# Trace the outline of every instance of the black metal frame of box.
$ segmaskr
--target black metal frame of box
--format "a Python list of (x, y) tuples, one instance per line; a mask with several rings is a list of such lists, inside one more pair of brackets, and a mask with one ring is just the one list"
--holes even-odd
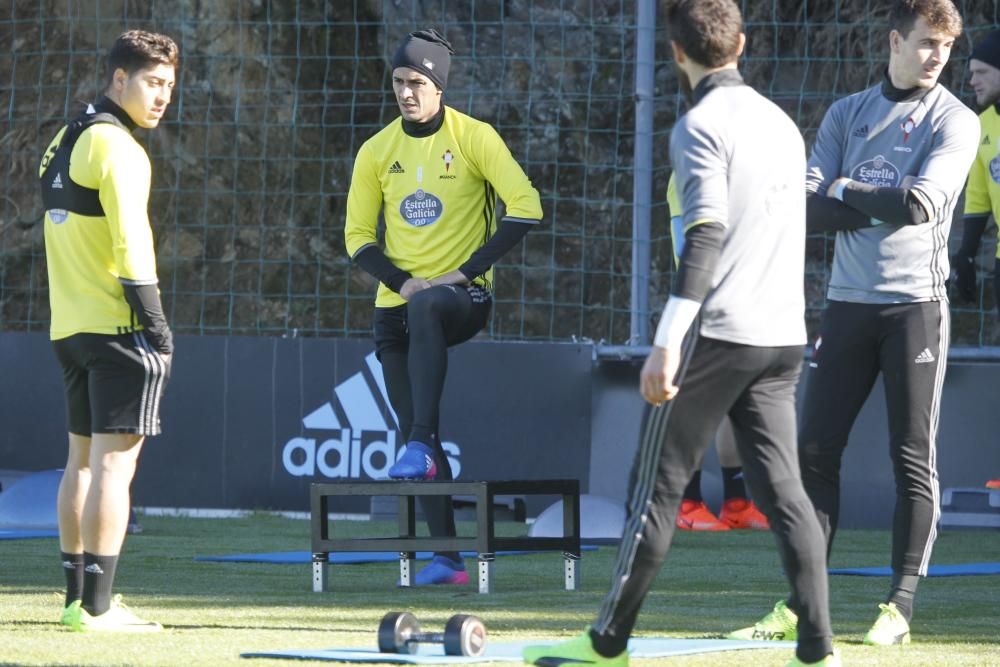
[[(332, 552), (398, 551), (400, 555), (400, 582), (402, 586), (412, 586), (413, 562), (417, 551), (475, 551), (478, 555), (478, 588), (480, 593), (490, 593), (493, 589), (493, 562), (498, 551), (512, 550), (531, 551), (563, 551), (565, 590), (580, 590), (579, 562), (581, 557), (579, 481), (574, 479), (557, 480), (503, 481), (396, 481), (317, 483), (311, 484), (312, 572), (314, 593), (328, 590), (328, 555)], [(329, 499), (334, 496), (399, 496), (399, 538), (352, 538), (330, 539)], [(496, 537), (494, 520), (494, 497), (499, 495), (561, 495), (563, 503), (563, 537)], [(427, 495), (462, 495), (475, 497), (477, 533), (474, 537), (416, 537), (415, 497)]]

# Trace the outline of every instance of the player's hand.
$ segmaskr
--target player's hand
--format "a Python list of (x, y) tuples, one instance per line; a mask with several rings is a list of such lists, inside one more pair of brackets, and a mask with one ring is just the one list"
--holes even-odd
[(460, 271), (456, 269), (447, 273), (430, 280), (430, 284), (433, 286), (440, 285), (466, 285), (469, 283), (469, 279)]
[(640, 392), (646, 401), (655, 406), (672, 399), (678, 394), (679, 387), (674, 384), (680, 361), (680, 349), (670, 350), (654, 345), (644, 364), (640, 374)]
[(975, 302), (977, 289), (975, 258), (967, 255), (959, 254), (952, 259), (952, 263), (954, 275), (954, 282), (959, 299), (964, 302)]
[(829, 186), (826, 192), (826, 196), (831, 198), (835, 197), (836, 192), (841, 185), (846, 183), (852, 180), (846, 177), (837, 177)]
[(404, 300), (408, 301), (418, 292), (432, 286), (431, 282), (425, 279), (417, 277), (411, 277), (405, 281), (400, 290), (400, 295)]

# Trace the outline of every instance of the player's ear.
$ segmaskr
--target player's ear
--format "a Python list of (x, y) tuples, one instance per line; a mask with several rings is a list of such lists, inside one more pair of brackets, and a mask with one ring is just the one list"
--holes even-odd
[(674, 40), (670, 40), (670, 44), (674, 61), (679, 64), (686, 62), (686, 55), (682, 47)]
[(892, 53), (898, 53), (900, 49), (900, 45), (903, 38), (901, 34), (896, 30), (891, 30), (889, 36), (889, 41), (890, 49)]
[(739, 36), (738, 43), (739, 41), (736, 56), (737, 58), (743, 55), (745, 49), (746, 43), (746, 37), (745, 33), (741, 32)]
[(127, 81), (129, 76), (127, 72), (122, 68), (117, 68), (114, 72), (112, 78), (112, 84), (115, 90), (120, 91), (124, 90)]

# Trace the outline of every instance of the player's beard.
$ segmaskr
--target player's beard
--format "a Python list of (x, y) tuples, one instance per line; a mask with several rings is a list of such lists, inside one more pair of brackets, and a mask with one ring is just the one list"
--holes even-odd
[(980, 113), (990, 108), (994, 108), (1000, 114), (1000, 91), (996, 91), (981, 104), (979, 104), (977, 99), (977, 108)]
[(691, 85), (690, 79), (686, 73), (675, 63), (675, 70), (680, 88), (684, 98), (689, 106), (693, 106), (693, 89)]

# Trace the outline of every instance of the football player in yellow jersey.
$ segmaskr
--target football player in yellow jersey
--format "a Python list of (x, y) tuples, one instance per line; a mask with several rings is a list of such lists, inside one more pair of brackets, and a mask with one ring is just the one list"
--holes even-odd
[[(492, 307), (493, 265), (542, 219), (541, 198), (496, 131), (490, 126), (443, 104), (453, 48), (436, 30), (422, 30), (406, 35), (392, 59), (392, 83), (401, 116), (363, 144), (357, 155), (349, 191), (345, 237), (347, 251), (356, 264), (380, 281), (373, 320), (375, 349), (382, 365), (387, 390), (406, 447), (389, 472), (390, 478), (451, 480), (453, 476), (439, 437), (439, 408), (447, 367), (447, 348), (473, 338), (486, 324)], [(441, 552), (415, 578), (415, 584), (467, 583), (469, 578), (458, 552)], [(432, 536), (455, 536), (454, 517), (449, 497), (421, 497)], [(497, 196), (506, 204), (506, 214), (498, 224), (494, 218)], [(378, 243), (377, 228), (380, 212), (385, 222), (384, 248)]]
[(144, 438), (160, 433), (159, 402), (168, 377), (173, 344), (158, 292), (153, 240), (147, 213), (151, 167), (144, 149), (130, 134), (137, 127), (156, 128), (171, 99), (179, 53), (176, 44), (167, 36), (136, 30), (119, 35), (108, 55), (108, 81), (104, 96), (61, 130), (47, 148), (39, 169), (45, 213), (44, 227), (52, 320), (49, 334), (63, 371), (67, 400), (69, 453), (57, 500), (61, 555), (68, 590), (60, 623), (78, 631), (151, 632), (162, 626), (135, 616), (111, 591), (130, 512), (130, 485)]
[[(976, 269), (975, 260), (979, 250), (980, 241), (992, 213), (995, 222), (1000, 216), (1000, 30), (993, 30), (974, 47), (969, 61), (970, 83), (975, 92), (977, 104), (984, 110), (980, 113), (981, 139), (976, 159), (971, 169), (966, 190), (964, 228), (961, 247), (953, 260), (959, 294), (966, 301), (976, 301)], [(995, 294), (1000, 294), (1000, 271), (995, 271)], [(1000, 261), (1000, 243), (996, 256)], [(996, 305), (1000, 310), (1000, 298)]]
[[(971, 169), (966, 190), (964, 226), (962, 244), (953, 261), (959, 296), (967, 301), (976, 301), (976, 261), (982, 236), (992, 215), (995, 223), (1000, 224), (1000, 141), (1000, 30), (992, 30), (974, 48), (969, 60), (970, 84), (975, 92), (977, 104), (984, 109), (980, 115), (981, 139), (976, 159)], [(994, 299), (1000, 314), (1000, 243), (998, 243), (994, 273)], [(986, 481), (986, 487), (1000, 490), (1000, 477)]]
[[(709, 509), (701, 494), (701, 464), (697, 469), (685, 490), (675, 524), (678, 529), (692, 531), (716, 532), (737, 529), (768, 530), (770, 526), (766, 518), (753, 501), (748, 498), (740, 459), (731, 422), (727, 415), (722, 421), (716, 433), (715, 442), (723, 485), (723, 504), (718, 517)], [(676, 188), (676, 173), (670, 173), (666, 197), (670, 222), (670, 230), (675, 268), (679, 266), (685, 240), (681, 199)]]

